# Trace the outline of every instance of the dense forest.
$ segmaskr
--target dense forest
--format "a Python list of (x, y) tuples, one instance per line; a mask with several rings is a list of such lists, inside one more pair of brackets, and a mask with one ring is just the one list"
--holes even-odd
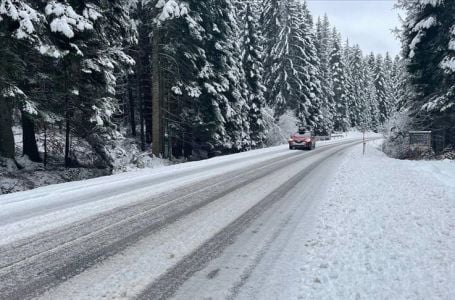
[(396, 111), (412, 111), (412, 118), (428, 128), (453, 128), (455, 57), (454, 3), (450, 1), (402, 1), (401, 6), (410, 12), (402, 33), (404, 59), (384, 54), (363, 54), (359, 45), (350, 45), (330, 23), (328, 17), (314, 19), (304, 1), (294, 0), (205, 0), (110, 0), (64, 0), (60, 1), (0, 0), (0, 157), (16, 160), (22, 156), (46, 166), (95, 167), (112, 170), (139, 158), (143, 153), (170, 158), (197, 159), (259, 148), (275, 143), (279, 119), (286, 115), (313, 129), (318, 136), (353, 129), (378, 131)]

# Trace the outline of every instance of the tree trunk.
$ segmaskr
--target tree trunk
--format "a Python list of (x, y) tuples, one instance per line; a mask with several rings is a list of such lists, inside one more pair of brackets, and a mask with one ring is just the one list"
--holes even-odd
[(48, 124), (44, 123), (44, 157), (43, 162), (45, 167), (47, 166), (48, 158), (47, 140), (47, 125)]
[(43, 162), (39, 154), (38, 148), (35, 135), (35, 124), (33, 119), (25, 112), (21, 111), (22, 118), (23, 140), (23, 155), (27, 155), (30, 160), (36, 162)]
[[(139, 89), (138, 91), (140, 95), (142, 104), (142, 114), (144, 118), (145, 126), (145, 142), (149, 145), (152, 141), (152, 88), (151, 84), (150, 47), (150, 27), (146, 25), (149, 21), (144, 19), (138, 29), (138, 40), (137, 73), (137, 79), (139, 83)], [(145, 17), (148, 15), (142, 12), (141, 16)]]
[(0, 98), (0, 156), (2, 157), (14, 159), (15, 155), (15, 150), (14, 135), (12, 129), (12, 114), (11, 107), (7, 100), (1, 97)]
[(152, 104), (153, 102), (152, 109), (153, 114), (152, 123), (152, 136), (153, 140), (152, 151), (155, 156), (159, 157), (162, 153), (162, 146), (161, 111), (160, 75), (159, 77), (160, 70), (159, 49), (159, 29), (155, 28), (153, 32), (152, 43)]
[(141, 86), (139, 82), (139, 72), (136, 77), (137, 89), (138, 96), (139, 100), (139, 107), (140, 127), (140, 132), (141, 146), (141, 150), (144, 151), (146, 150), (145, 130), (144, 117), (144, 101), (141, 89)]
[(65, 167), (67, 168), (71, 166), (70, 153), (70, 123), (69, 102), (68, 95), (65, 95), (65, 154), (64, 152)]
[(130, 121), (131, 133), (133, 137), (137, 137), (136, 124), (135, 108), (136, 110), (135, 104), (135, 100), (133, 96), (133, 90), (131, 86), (131, 80), (129, 77), (128, 82), (128, 94), (129, 108), (129, 112), (130, 116), (129, 117)]

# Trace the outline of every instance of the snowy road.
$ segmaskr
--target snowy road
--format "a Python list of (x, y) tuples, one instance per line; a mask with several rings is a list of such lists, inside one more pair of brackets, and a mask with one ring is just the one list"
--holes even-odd
[[(252, 298), (248, 293), (248, 278), (253, 271), (265, 272), (273, 265), (275, 256), (280, 255), (296, 226), (311, 226), (313, 206), (323, 195), (343, 152), (360, 141), (352, 139), (323, 145), (310, 152), (292, 151), (279, 147), (153, 170), (95, 179), (90, 181), (58, 185), (0, 197), (0, 299), (23, 299), (37, 297), (44, 299), (123, 299), (127, 298), (154, 299), (174, 297), (182, 299), (223, 298)], [(289, 281), (297, 279), (289, 274)]]

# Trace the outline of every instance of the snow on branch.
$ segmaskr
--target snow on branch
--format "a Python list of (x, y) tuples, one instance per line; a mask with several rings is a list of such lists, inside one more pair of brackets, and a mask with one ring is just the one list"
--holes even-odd
[(7, 98), (18, 98), (16, 97), (26, 98), (26, 96), (24, 92), (19, 88), (17, 86), (11, 85), (1, 90), (0, 90), (2, 97)]
[(17, 30), (15, 31), (14, 36), (19, 39), (26, 39), (35, 40), (36, 36), (36, 32), (35, 25), (40, 22), (44, 18), (38, 12), (26, 4), (21, 1), (13, 0), (0, 0), (0, 23), (6, 19), (10, 19), (16, 22), (18, 22), (19, 26)]
[(444, 0), (418, 0), (418, 4), (422, 5), (420, 6), (430, 5), (434, 7), (438, 6), (442, 4), (443, 4)]
[(160, 24), (168, 20), (185, 16), (188, 14), (188, 7), (187, 3), (178, 1), (176, 0), (159, 0), (157, 4), (156, 3), (156, 8), (161, 11), (160, 12), (157, 16), (156, 21), (159, 25)]
[(428, 29), (436, 25), (437, 25), (437, 21), (435, 17), (433, 16), (429, 16), (416, 24), (413, 29), (414, 32), (418, 32), (425, 29)]
[(65, 3), (59, 3), (55, 1), (50, 1), (46, 7), (45, 12), (47, 16), (53, 16), (54, 18), (50, 23), (50, 27), (52, 32), (56, 32), (62, 34), (68, 38), (73, 38), (76, 31), (82, 32), (86, 30), (93, 30), (93, 21), (97, 20), (101, 15), (97, 11), (95, 6), (90, 6), (85, 8), (82, 15), (80, 15), (74, 11), (74, 10), (69, 4)]
[(455, 49), (455, 25), (451, 27), (450, 34), (451, 37), (448, 46), (448, 51), (449, 49), (447, 56), (445, 56), (440, 65), (447, 73), (455, 73), (455, 57), (454, 53)]

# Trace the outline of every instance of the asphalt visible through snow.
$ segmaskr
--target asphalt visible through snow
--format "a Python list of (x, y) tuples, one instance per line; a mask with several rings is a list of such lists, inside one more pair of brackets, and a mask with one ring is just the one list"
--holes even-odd
[[(312, 209), (330, 181), (330, 175), (345, 150), (361, 141), (351, 140), (322, 146), (312, 151), (291, 151), (283, 149), (269, 153), (265, 160), (248, 165), (241, 164), (255, 157), (245, 157), (195, 169), (185, 170), (151, 179), (144, 178), (129, 185), (127, 179), (115, 188), (100, 192), (95, 190), (79, 198), (76, 192), (64, 201), (54, 205), (44, 203), (33, 210), (29, 208), (17, 209), (0, 222), (0, 233), (8, 238), (0, 246), (0, 299), (25, 299), (39, 297), (46, 299), (123, 299), (127, 298), (148, 299), (196, 299), (211, 298), (216, 299), (253, 298), (248, 293), (249, 279), (253, 270), (266, 267), (286, 244), (286, 238), (298, 222), (310, 222)], [(159, 185), (169, 185), (167, 189), (139, 201), (126, 202), (91, 215), (79, 214), (77, 221), (59, 224), (58, 214), (60, 210), (77, 210), (85, 205), (119, 194), (126, 199), (139, 188), (152, 190)], [(50, 229), (21, 235), (20, 226), (35, 218), (47, 219)], [(187, 184), (172, 186), (172, 182), (192, 177), (197, 179)], [(18, 239), (8, 235), (7, 229), (18, 231)], [(209, 169), (213, 175), (197, 178)]]

